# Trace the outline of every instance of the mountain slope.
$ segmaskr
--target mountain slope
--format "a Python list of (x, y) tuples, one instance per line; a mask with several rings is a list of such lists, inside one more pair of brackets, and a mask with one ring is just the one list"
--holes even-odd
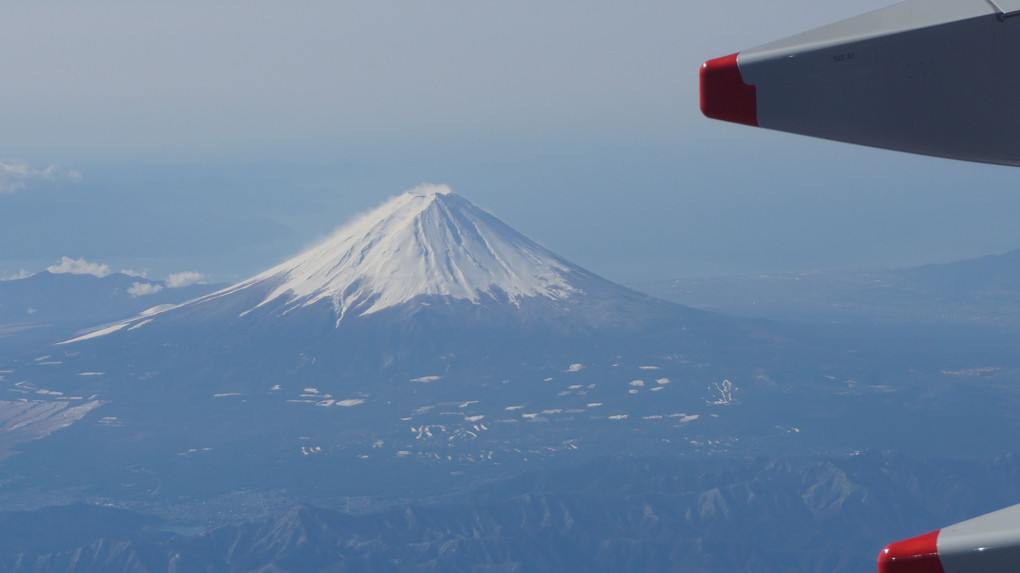
[(126, 319), (146, 309), (161, 305), (177, 304), (219, 289), (224, 285), (192, 284), (172, 289), (166, 282), (118, 273), (102, 276), (44, 271), (22, 278), (0, 281), (0, 355), (13, 353), (17, 350), (65, 339), (81, 329), (100, 323)]

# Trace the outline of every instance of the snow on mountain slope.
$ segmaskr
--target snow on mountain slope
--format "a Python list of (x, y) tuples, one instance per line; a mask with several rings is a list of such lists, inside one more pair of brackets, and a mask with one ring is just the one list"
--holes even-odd
[[(423, 297), (443, 297), (475, 303), (492, 302), (520, 305), (526, 297), (558, 301), (612, 285), (545, 249), (456, 194), (444, 185), (422, 185), (394, 198), (342, 228), (324, 242), (298, 256), (245, 281), (176, 307), (193, 307), (224, 300), (242, 298), (253, 301), (238, 313), (242, 316), (272, 303), (281, 303), (285, 313), (326, 301), (333, 306), (337, 325), (347, 316), (364, 316)], [(150, 315), (111, 325), (73, 340), (84, 340), (115, 332), (154, 317)]]
[(423, 185), (393, 199), (340, 230), (324, 243), (299, 256), (236, 286), (234, 291), (267, 282), (280, 283), (259, 306), (285, 296), (290, 307), (306, 306), (328, 298), (334, 306), (339, 320), (352, 311), (365, 315), (403, 303), (423, 295), (440, 295), (476, 302), (485, 297), (515, 301), (522, 297), (565, 298), (576, 290), (566, 279), (569, 264), (455, 194), (447, 186)]

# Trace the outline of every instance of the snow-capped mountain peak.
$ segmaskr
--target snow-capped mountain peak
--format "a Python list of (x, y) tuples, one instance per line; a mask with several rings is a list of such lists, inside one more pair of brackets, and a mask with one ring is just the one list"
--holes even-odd
[(443, 296), (475, 302), (487, 299), (518, 303), (523, 296), (562, 299), (579, 290), (568, 281), (567, 272), (583, 272), (454, 193), (447, 186), (423, 184), (387, 202), (343, 227), (321, 244), (290, 260), (219, 294), (247, 289), (263, 285), (275, 285), (259, 306), (283, 299), (289, 309), (310, 305), (325, 299), (333, 304), (338, 321), (350, 314), (366, 315), (410, 301), (418, 296)]

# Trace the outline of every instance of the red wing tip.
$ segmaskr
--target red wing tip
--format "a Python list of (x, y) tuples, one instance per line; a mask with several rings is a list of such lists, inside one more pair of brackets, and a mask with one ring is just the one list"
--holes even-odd
[(700, 70), (700, 104), (702, 112), (706, 117), (758, 127), (756, 92), (755, 86), (746, 84), (740, 73), (737, 61), (738, 54), (731, 55), (710, 60), (704, 63)]
[(885, 547), (880, 553), (877, 560), (877, 573), (944, 573), (938, 553), (937, 542), (939, 531), (937, 530), (923, 535), (892, 543)]

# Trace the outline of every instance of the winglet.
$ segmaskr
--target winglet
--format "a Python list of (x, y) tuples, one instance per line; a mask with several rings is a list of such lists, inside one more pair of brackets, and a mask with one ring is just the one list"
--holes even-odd
[(923, 535), (892, 543), (884, 548), (879, 554), (877, 562), (877, 573), (945, 573), (938, 554), (937, 542), (940, 530), (936, 530)]
[(756, 90), (755, 86), (746, 84), (739, 71), (737, 60), (738, 54), (733, 54), (725, 57), (713, 59), (704, 63), (700, 70), (700, 105), (703, 114), (709, 118), (755, 126), (758, 126)]

